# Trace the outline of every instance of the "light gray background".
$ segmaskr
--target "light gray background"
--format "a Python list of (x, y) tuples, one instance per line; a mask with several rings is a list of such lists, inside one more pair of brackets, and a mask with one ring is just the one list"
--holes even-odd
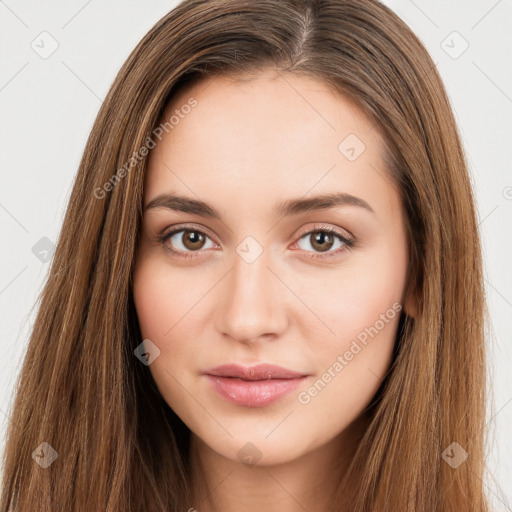
[[(0, 149), (2, 157), (0, 199), (0, 226), (2, 243), (0, 274), (0, 344), (3, 357), (0, 363), (0, 421), (1, 435), (0, 448), (3, 452), (15, 380), (18, 374), (35, 314), (32, 308), (46, 278), (48, 263), (44, 261), (45, 237), (54, 243), (57, 239), (71, 187), (87, 137), (101, 103), (118, 70), (133, 48), (153, 24), (176, 5), (176, 1), (90, 1), (47, 2), (0, 0), (0, 104), (1, 108)], [(468, 156), (475, 189), (484, 251), (487, 295), (492, 321), (489, 339), (490, 379), (493, 395), (488, 417), (492, 433), (488, 464), (495, 479), (486, 480), (487, 488), (496, 510), (512, 511), (512, 327), (512, 278), (510, 270), (512, 259), (512, 149), (512, 65), (512, 0), (433, 1), (387, 0), (387, 4), (412, 28), (429, 50), (443, 78), (452, 102)], [(39, 56), (53, 44), (59, 44), (54, 53), (46, 58)], [(37, 256), (31, 250), (37, 243), (41, 244)]]

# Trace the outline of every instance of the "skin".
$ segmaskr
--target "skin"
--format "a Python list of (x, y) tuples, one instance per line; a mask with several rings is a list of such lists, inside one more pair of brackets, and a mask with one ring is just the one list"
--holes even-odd
[[(405, 295), (408, 258), (406, 232), (399, 192), (388, 176), (381, 158), (385, 142), (373, 123), (347, 99), (314, 79), (269, 71), (243, 83), (220, 77), (198, 82), (174, 96), (166, 111), (168, 115), (194, 97), (198, 104), (151, 149), (144, 187), (144, 206), (161, 193), (171, 192), (207, 202), (221, 214), (221, 220), (159, 207), (145, 210), (133, 277), (133, 294), (142, 335), (159, 347), (160, 355), (148, 366), (160, 393), (191, 431), (192, 467), (204, 469), (204, 481), (214, 490), (208, 497), (191, 505), (200, 511), (259, 511), (327, 510), (327, 504), (365, 427), (364, 412), (389, 368), (400, 314), (396, 314), (306, 405), (298, 400), (350, 347), (353, 340), (397, 303), (414, 317), (415, 300)], [(248, 408), (226, 402), (214, 392), (199, 372), (221, 364), (235, 362), (246, 365), (267, 362), (310, 374), (298, 390), (263, 408)], [(281, 201), (343, 191), (366, 201), (374, 212), (350, 204), (278, 218), (271, 211)], [(343, 236), (357, 239), (357, 245), (327, 258), (345, 245), (337, 238), (315, 245), (313, 232), (319, 225), (336, 228)], [(366, 149), (352, 162), (337, 147), (350, 134), (356, 134)], [(248, 264), (236, 250), (249, 234), (264, 250), (256, 260)], [(158, 241), (159, 234), (180, 223), (188, 225), (164, 243)], [(259, 459), (252, 465), (243, 463), (238, 454), (243, 447)], [(182, 235), (194, 235), (197, 228), (208, 235), (201, 244)], [(166, 246), (193, 255), (187, 259), (168, 253)]]

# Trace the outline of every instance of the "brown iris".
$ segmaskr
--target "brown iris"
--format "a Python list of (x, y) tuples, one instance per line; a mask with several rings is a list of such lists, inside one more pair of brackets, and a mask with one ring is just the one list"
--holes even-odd
[(309, 235), (313, 241), (311, 244), (314, 249), (323, 252), (328, 251), (332, 246), (334, 242), (334, 238), (332, 234), (327, 233), (323, 232), (316, 232)]
[(193, 231), (185, 231), (182, 237), (182, 242), (186, 248), (190, 250), (194, 250), (201, 249), (204, 244), (205, 240), (205, 236), (199, 232)]

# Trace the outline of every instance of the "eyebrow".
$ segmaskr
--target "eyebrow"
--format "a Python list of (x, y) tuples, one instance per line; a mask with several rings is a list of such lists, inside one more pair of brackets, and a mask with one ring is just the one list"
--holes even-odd
[[(305, 199), (304, 198), (290, 199), (277, 204), (274, 210), (274, 215), (284, 217), (314, 211), (346, 206), (353, 206), (360, 207), (374, 214), (376, 213), (367, 202), (360, 198), (347, 193), (320, 194), (319, 195)], [(144, 209), (144, 211), (154, 208), (164, 208), (175, 211), (194, 214), (204, 217), (217, 219), (221, 219), (221, 216), (213, 207), (202, 201), (186, 197), (171, 193), (165, 193), (157, 196), (148, 203)]]

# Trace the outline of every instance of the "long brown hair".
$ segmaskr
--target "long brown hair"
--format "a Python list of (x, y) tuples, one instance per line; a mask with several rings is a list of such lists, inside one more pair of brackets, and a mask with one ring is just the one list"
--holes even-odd
[[(488, 511), (483, 489), (484, 467), (485, 367), (484, 336), (485, 308), (480, 244), (471, 183), (455, 120), (436, 66), (417, 37), (390, 9), (373, 0), (185, 0), (155, 24), (122, 66), (101, 107), (84, 150), (49, 273), (17, 385), (4, 457), (3, 491), (0, 511), (172, 511), (200, 507), (191, 495), (188, 456), (189, 431), (162, 399), (147, 368), (134, 355), (134, 349), (142, 342), (133, 301), (131, 277), (142, 214), (143, 185), (149, 142), (170, 98), (180, 88), (202, 77), (217, 75), (247, 76), (269, 68), (311, 76), (355, 101), (386, 137), (388, 172), (399, 186), (407, 222), (410, 259), (409, 285), (418, 298), (418, 316), (404, 318), (398, 333), (394, 361), (370, 409), (370, 422), (338, 490), (350, 499), (350, 511)], [(46, 469), (36, 462), (38, 451), (51, 461), (51, 447), (58, 456)], [(455, 450), (468, 456), (457, 468), (447, 462)], [(330, 510), (345, 510), (336, 497)]]

